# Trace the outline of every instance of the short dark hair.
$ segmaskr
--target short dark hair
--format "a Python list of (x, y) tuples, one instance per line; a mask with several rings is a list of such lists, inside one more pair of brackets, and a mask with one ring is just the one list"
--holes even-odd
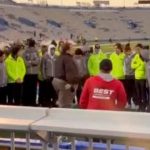
[(0, 52), (0, 57), (4, 55), (4, 53), (1, 49)]
[(67, 42), (66, 44), (65, 42), (62, 48), (62, 54), (66, 54), (68, 50), (69, 51), (70, 51), (71, 45), (71, 44)]
[(27, 45), (30, 47), (35, 47), (36, 42), (35, 41), (35, 40), (31, 38), (32, 39), (28, 39), (27, 41)]
[(15, 44), (17, 43), (13, 44), (13, 46), (11, 48), (11, 52), (14, 57), (21, 49), (21, 45), (19, 44)]
[(106, 73), (109, 73), (112, 69), (112, 64), (111, 60), (107, 59), (103, 59), (100, 64), (100, 70)]
[(121, 43), (116, 43), (115, 45), (117, 48), (118, 49), (122, 52), (123, 52), (123, 48)]
[(144, 46), (140, 43), (139, 43), (135, 46), (142, 49), (143, 47)]
[(83, 51), (79, 48), (78, 47), (75, 51), (75, 55), (83, 55)]

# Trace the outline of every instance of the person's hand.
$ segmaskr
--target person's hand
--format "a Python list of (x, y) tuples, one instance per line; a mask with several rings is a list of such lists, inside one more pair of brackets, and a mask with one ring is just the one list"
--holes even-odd
[(66, 84), (65, 87), (66, 90), (68, 90), (72, 87), (71, 86), (70, 84)]
[(16, 81), (16, 83), (22, 83), (22, 81), (19, 77)]

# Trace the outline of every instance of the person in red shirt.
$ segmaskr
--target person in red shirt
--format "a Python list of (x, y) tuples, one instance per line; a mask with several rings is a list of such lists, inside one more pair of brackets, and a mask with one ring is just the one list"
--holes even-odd
[(80, 99), (80, 103), (79, 104), (80, 108), (84, 109), (88, 109), (107, 110), (122, 110), (124, 109), (127, 102), (127, 99), (125, 90), (122, 83), (118, 80), (113, 78), (110, 74), (110, 73), (112, 69), (112, 64), (110, 60), (108, 59), (104, 59), (100, 64), (100, 69), (101, 73), (97, 76), (90, 77), (85, 83)]

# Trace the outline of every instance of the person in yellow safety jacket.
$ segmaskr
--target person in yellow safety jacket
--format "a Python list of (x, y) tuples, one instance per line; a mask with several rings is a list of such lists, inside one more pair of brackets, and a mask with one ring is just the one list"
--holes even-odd
[(113, 77), (119, 80), (124, 81), (125, 77), (124, 70), (124, 64), (125, 54), (123, 53), (123, 49), (121, 44), (120, 43), (116, 43), (115, 46), (115, 52), (114, 52), (110, 55), (110, 59), (112, 63), (113, 67), (112, 71), (111, 73)]
[(58, 45), (55, 50), (55, 54), (56, 56), (60, 56), (62, 50), (63, 44), (64, 46), (64, 41), (60, 40), (62, 41), (59, 41)]
[(41, 105), (42, 103), (45, 91), (45, 87), (44, 80), (42, 76), (42, 58), (46, 53), (48, 49), (48, 46), (44, 45), (42, 45), (40, 50), (38, 52), (40, 59), (40, 63), (38, 75), (38, 81), (39, 85), (38, 83), (39, 88), (38, 95), (38, 103), (39, 101), (38, 105), (41, 106), (43, 105)]
[(137, 101), (139, 106), (139, 111), (145, 111), (146, 107), (148, 104), (148, 100), (146, 94), (146, 64), (140, 53), (140, 52), (142, 49), (143, 48), (141, 44), (137, 44), (135, 48), (137, 52), (137, 53), (132, 60), (131, 64), (131, 68), (134, 69), (135, 73), (135, 85), (137, 97)]
[(8, 78), (8, 104), (22, 105), (21, 104), (22, 91), (22, 87), (24, 79), (24, 78), (26, 71), (25, 64), (23, 58), (18, 55), (19, 51), (20, 51), (21, 47), (20, 45), (14, 44), (12, 47), (11, 54), (7, 57), (5, 61), (6, 65), (6, 70)]
[(106, 58), (106, 55), (101, 51), (100, 46), (99, 44), (96, 44), (94, 49), (94, 53), (89, 56), (88, 62), (87, 66), (88, 64), (88, 71), (90, 75), (90, 76), (94, 76), (99, 74), (100, 73), (99, 69), (99, 65), (102, 60)]

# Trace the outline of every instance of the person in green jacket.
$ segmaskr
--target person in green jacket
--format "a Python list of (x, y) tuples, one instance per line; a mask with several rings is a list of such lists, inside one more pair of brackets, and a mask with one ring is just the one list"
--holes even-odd
[(8, 104), (10, 104), (21, 105), (21, 101), (22, 85), (26, 71), (24, 61), (22, 57), (18, 56), (19, 50), (20, 52), (21, 46), (18, 44), (14, 44), (12, 47), (11, 53), (7, 58), (5, 61), (6, 65), (6, 69), (8, 80)]
[(110, 59), (112, 63), (113, 67), (112, 71), (111, 73), (113, 77), (117, 79), (122, 81), (124, 85), (125, 74), (124, 76), (124, 64), (125, 54), (123, 52), (123, 48), (121, 44), (120, 43), (116, 43), (115, 46), (115, 52), (114, 52), (110, 55)]
[(102, 60), (106, 58), (106, 56), (102, 51), (100, 48), (100, 45), (98, 44), (96, 44), (94, 48), (94, 53), (90, 55), (90, 56), (88, 60), (88, 65), (87, 63), (88, 67), (88, 71), (90, 75), (90, 76), (94, 76), (99, 74), (100, 73), (99, 69), (99, 65)]
[(145, 109), (147, 104), (146, 91), (146, 64), (140, 53), (140, 52), (142, 49), (143, 48), (141, 44), (137, 44), (135, 48), (137, 53), (136, 54), (132, 60), (131, 64), (131, 68), (134, 69), (135, 77), (135, 85), (137, 97), (137, 99), (139, 107), (139, 111), (145, 111)]

